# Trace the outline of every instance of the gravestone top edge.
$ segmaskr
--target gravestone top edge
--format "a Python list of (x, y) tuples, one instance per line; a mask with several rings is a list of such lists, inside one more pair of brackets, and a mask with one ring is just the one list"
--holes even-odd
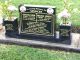
[(33, 5), (27, 4), (23, 4), (23, 6), (32, 7), (36, 7), (47, 8), (56, 8), (56, 6), (52, 6), (44, 5)]

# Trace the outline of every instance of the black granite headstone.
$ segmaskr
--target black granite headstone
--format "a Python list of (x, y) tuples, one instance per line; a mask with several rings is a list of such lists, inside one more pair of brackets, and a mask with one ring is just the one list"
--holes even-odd
[[(44, 6), (38, 5), (40, 6), (36, 5), (29, 5), (23, 4), (25, 5), (20, 5), (19, 8), (19, 22), (20, 20), (19, 25), (19, 34), (22, 35), (20, 34), (24, 35), (28, 35), (26, 37), (30, 36), (28, 37), (35, 37), (33, 36), (38, 37), (40, 38), (41, 37), (46, 37), (46, 36), (51, 38), (52, 36), (52, 39), (55, 35), (56, 25), (56, 8), (53, 6)], [(21, 11), (21, 7), (22, 9), (24, 11)]]

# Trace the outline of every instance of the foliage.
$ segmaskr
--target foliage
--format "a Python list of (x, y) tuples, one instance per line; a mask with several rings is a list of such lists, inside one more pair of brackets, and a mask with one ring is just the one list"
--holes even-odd
[(9, 18), (7, 19), (12, 20), (10, 18), (12, 17), (13, 13), (14, 12), (9, 11), (8, 7), (11, 5), (13, 5), (12, 0), (7, 0), (5, 1), (1, 1), (2, 10), (2, 14), (3, 18)]
[(70, 12), (69, 14), (67, 8), (66, 8), (62, 11), (60, 11), (62, 12), (58, 14), (58, 17), (63, 20), (62, 24), (68, 24), (67, 20), (68, 20), (71, 15), (70, 16)]
[[(80, 1), (76, 0), (78, 1), (74, 0), (63, 0), (67, 2), (64, 2), (64, 8), (66, 8), (69, 12), (71, 15), (71, 17), (69, 19), (72, 23), (74, 25), (80, 26), (79, 22), (80, 18), (79, 19), (80, 10), (79, 12), (80, 7), (79, 9), (80, 4), (79, 6)], [(76, 4), (75, 5), (75, 3), (76, 3)]]
[(7, 9), (8, 5), (12, 4), (11, 3), (11, 1), (1, 1), (2, 11), (4, 17), (4, 15), (8, 16), (8, 10)]

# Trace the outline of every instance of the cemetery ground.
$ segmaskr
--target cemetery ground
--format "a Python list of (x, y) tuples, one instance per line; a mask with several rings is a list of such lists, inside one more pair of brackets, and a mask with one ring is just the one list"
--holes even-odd
[[(80, 60), (80, 53), (71, 52), (61, 51), (57, 50), (59, 51), (51, 50), (43, 49), (30, 47), (24, 46), (12, 45), (8, 45), (0, 44), (0, 60)], [(58, 13), (63, 9), (63, 5), (64, 5), (62, 0), (13, 0), (13, 2), (18, 8), (19, 4), (25, 3), (28, 4), (45, 5), (50, 5), (58, 7), (57, 8), (57, 13)], [(72, 15), (72, 16), (70, 20), (71, 21), (72, 21), (75, 26), (80, 26), (80, 17), (79, 19), (80, 14), (77, 12), (73, 14)], [(80, 7), (78, 6), (80, 2), (79, 0), (78, 1), (76, 0), (73, 1), (77, 3), (77, 5), (76, 3), (74, 7), (76, 8), (76, 6)], [(15, 14), (16, 16), (19, 14)], [(73, 7), (74, 6), (70, 7), (73, 8)], [(60, 21), (59, 19), (58, 21)]]
[(61, 51), (57, 50), (58, 51), (54, 50), (49, 50), (45, 49), (35, 48), (24, 46), (12, 45), (8, 45), (0, 44), (0, 60), (80, 60), (80, 53), (68, 52)]

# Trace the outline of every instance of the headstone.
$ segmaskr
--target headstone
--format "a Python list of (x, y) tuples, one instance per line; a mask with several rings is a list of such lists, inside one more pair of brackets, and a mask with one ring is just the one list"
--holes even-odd
[(42, 36), (49, 36), (54, 37), (55, 36), (56, 24), (56, 8), (53, 6), (48, 6), (34, 5), (29, 5), (23, 4), (25, 5), (20, 5), (19, 8), (19, 14), (20, 12), (19, 16), (20, 14), (19, 18), (19, 22), (20, 20), (19, 25), (19, 34), (24, 34), (30, 36), (34, 35), (33, 36), (35, 35), (40, 37), (40, 36), (44, 37)]
[(75, 48), (80, 48), (80, 34), (78, 33), (73, 33), (71, 34), (71, 38), (72, 42), (71, 40), (71, 46)]

